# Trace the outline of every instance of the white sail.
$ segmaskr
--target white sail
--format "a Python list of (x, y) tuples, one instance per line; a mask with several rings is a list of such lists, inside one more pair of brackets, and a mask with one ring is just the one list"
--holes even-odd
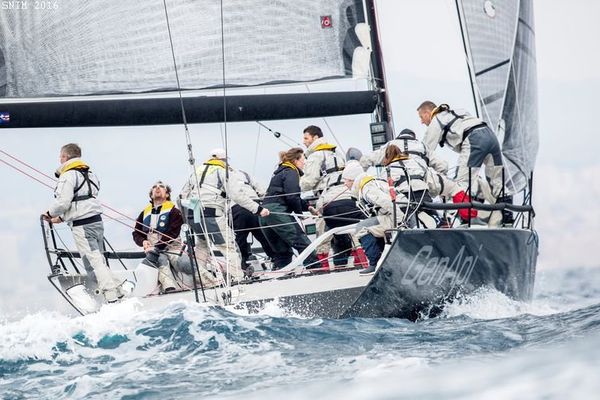
[[(159, 91), (177, 89), (163, 1), (155, 0), (141, 2), (109, 0), (82, 1), (76, 0), (55, 0), (51, 9), (3, 10), (0, 16), (0, 96), (22, 98)], [(355, 39), (354, 26), (365, 21), (362, 2), (354, 0), (302, 0), (286, 1), (264, 0), (167, 0), (167, 5), (174, 48), (182, 89), (196, 89), (226, 86), (244, 86), (293, 81), (307, 81), (350, 76), (354, 49), (361, 44)], [(223, 83), (223, 58), (225, 62), (226, 77)], [(223, 7), (221, 25), (221, 2)]]
[(538, 145), (537, 116), (537, 98), (532, 0), (460, 0), (459, 5), (459, 16), (462, 22), (464, 37), (469, 50), (469, 61), (473, 68), (471, 72), (474, 86), (474, 92), (478, 105), (480, 117), (498, 134), (507, 169), (506, 180), (508, 191), (515, 192), (524, 188), (535, 163)]

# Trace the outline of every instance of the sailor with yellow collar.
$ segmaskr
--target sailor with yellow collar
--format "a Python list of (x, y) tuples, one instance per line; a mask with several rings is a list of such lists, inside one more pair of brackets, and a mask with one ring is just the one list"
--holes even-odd
[[(229, 265), (228, 269), (231, 276), (236, 280), (241, 281), (244, 276), (241, 266), (241, 262), (238, 249), (234, 240), (235, 235), (227, 221), (226, 214), (228, 210), (227, 198), (256, 215), (267, 216), (270, 212), (261, 206), (248, 195), (239, 179), (239, 175), (233, 173), (227, 174), (226, 167), (226, 153), (224, 149), (213, 149), (210, 153), (210, 158), (196, 169), (196, 173), (189, 178), (181, 193), (181, 198), (185, 200), (194, 199), (199, 201), (199, 206), (202, 210), (194, 213), (194, 221), (193, 226), (196, 233), (202, 233), (201, 239), (209, 239), (226, 258)], [(198, 265), (202, 267), (207, 265), (210, 253), (207, 240), (196, 240), (196, 253), (198, 260)]]
[(177, 269), (178, 263), (181, 257), (181, 244), (179, 237), (183, 220), (182, 215), (170, 198), (171, 190), (170, 186), (165, 184), (161, 181), (157, 181), (149, 191), (150, 202), (138, 216), (133, 234), (133, 240), (138, 246), (142, 246), (147, 255), (147, 260), (158, 268), (158, 280), (164, 293), (176, 290), (177, 286), (170, 265)]
[[(396, 227), (394, 221), (394, 205), (387, 182), (376, 178), (366, 173), (358, 161), (353, 160), (348, 162), (343, 174), (344, 183), (350, 190), (358, 202), (360, 207), (370, 213), (370, 218), (361, 221), (357, 224), (356, 233), (369, 261), (369, 268), (360, 272), (367, 275), (375, 272), (376, 265), (383, 251), (385, 243), (385, 231)], [(399, 192), (396, 199), (396, 220), (401, 221), (404, 216), (401, 206), (407, 205), (407, 199)]]
[(71, 143), (61, 147), (60, 158), (61, 165), (57, 171), (58, 179), (54, 194), (54, 201), (43, 215), (45, 219), (55, 224), (63, 222), (67, 222), (71, 229), (75, 244), (80, 254), (88, 275), (95, 276), (99, 290), (109, 302), (115, 301), (125, 294), (121, 287), (122, 282), (114, 276), (106, 264), (103, 256), (104, 248), (103, 223), (101, 218), (102, 208), (97, 198), (100, 185), (98, 179), (85, 162), (81, 160), (81, 149), (77, 144)]
[[(303, 132), (303, 143), (308, 148), (305, 152), (306, 160), (304, 174), (299, 181), (302, 192), (311, 191), (318, 197), (316, 208), (325, 218), (319, 218), (316, 223), (317, 235), (322, 235), (325, 230), (350, 224), (352, 219), (361, 216), (348, 190), (343, 184), (342, 175), (346, 162), (343, 154), (323, 137), (323, 131), (317, 126), (312, 125), (305, 128)], [(332, 238), (331, 245), (327, 241), (317, 248), (317, 254), (324, 268), (329, 268), (328, 258), (331, 246), (335, 255), (333, 259), (335, 265), (340, 266), (346, 265), (349, 256), (353, 255), (355, 264), (363, 261), (362, 254), (357, 254), (353, 249), (352, 240), (349, 235), (337, 235)], [(335, 219), (330, 216), (344, 214), (345, 219)]]

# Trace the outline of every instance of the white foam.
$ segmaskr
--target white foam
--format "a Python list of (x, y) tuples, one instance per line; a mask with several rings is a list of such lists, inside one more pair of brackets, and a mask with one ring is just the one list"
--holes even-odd
[(565, 310), (555, 306), (546, 301), (521, 302), (510, 298), (503, 294), (493, 289), (487, 287), (478, 289), (474, 293), (462, 296), (460, 295), (453, 301), (446, 304), (442, 313), (442, 317), (447, 317), (466, 316), (476, 319), (490, 319), (509, 318), (525, 314), (538, 315), (536, 316), (548, 315), (565, 311)]

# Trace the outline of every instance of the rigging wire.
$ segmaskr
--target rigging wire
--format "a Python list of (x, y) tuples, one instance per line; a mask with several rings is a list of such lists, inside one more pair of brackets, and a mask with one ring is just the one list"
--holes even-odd
[[(223, 120), (225, 153), (226, 157), (225, 180), (225, 188), (229, 189), (229, 162), (228, 141), (227, 108), (226, 85), (225, 47), (224, 30), (224, 15), (223, 0), (220, 0), (221, 42), (222, 72), (223, 94)], [(231, 229), (227, 229), (225, 233), (225, 245), (227, 249), (235, 241), (230, 236), (233, 227), (229, 212), (225, 212), (225, 219), (226, 225)], [(231, 281), (230, 266), (229, 251), (225, 251), (226, 269), (226, 284), (229, 289), (231, 286)], [(230, 210), (230, 198), (226, 190), (225, 205), (225, 210)], [(234, 247), (231, 251), (237, 251)]]
[[(325, 124), (331, 134), (338, 146), (342, 151), (345, 155), (346, 152), (343, 146), (339, 140), (337, 138), (326, 117), (321, 117), (321, 118)], [(311, 92), (310, 88), (307, 83), (304, 83), (305, 87), (308, 93), (312, 93)]]
[(258, 153), (260, 141), (261, 131), (262, 128), (259, 124), (257, 135), (256, 143), (255, 148), (253, 165), (252, 170), (252, 174), (254, 177), (256, 172), (256, 168), (258, 157)]
[[(200, 186), (196, 170), (195, 162), (190, 134), (186, 116), (177, 64), (174, 49), (166, 0), (163, 0), (163, 5), (165, 13), (165, 18), (169, 37), (169, 41), (171, 53), (177, 85), (177, 89), (180, 102), (180, 105), (185, 134), (188, 156), (188, 160), (192, 171), (191, 176), (194, 181), (198, 196), (199, 201)], [(204, 214), (204, 209), (201, 203), (200, 204), (201, 223), (205, 232), (208, 231)], [(210, 255), (214, 258), (214, 253), (209, 241), (210, 240), (207, 236), (206, 240)], [(191, 192), (194, 190), (191, 187)], [(200, 268), (197, 264), (198, 270)]]
[(274, 137), (279, 140), (286, 144), (287, 146), (294, 147), (302, 147), (302, 145), (297, 142), (296, 143), (293, 139), (286, 135), (280, 132), (276, 131), (273, 130), (260, 121), (256, 121), (257, 125), (258, 124), (273, 134)]

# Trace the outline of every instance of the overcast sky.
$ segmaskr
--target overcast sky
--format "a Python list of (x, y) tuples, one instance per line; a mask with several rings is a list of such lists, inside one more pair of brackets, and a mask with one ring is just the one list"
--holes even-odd
[[(537, 163), (534, 202), (537, 212), (536, 227), (540, 233), (541, 249), (538, 268), (581, 266), (596, 266), (600, 263), (591, 251), (600, 237), (600, 209), (596, 204), (600, 195), (600, 164), (595, 154), (600, 148), (596, 121), (596, 96), (600, 91), (600, 59), (597, 41), (600, 36), (600, 2), (592, 0), (563, 1), (553, 0), (534, 1), (539, 85), (540, 150)], [(102, 182), (102, 201), (134, 218), (146, 203), (148, 189), (156, 179), (166, 180), (178, 191), (189, 173), (183, 129), (179, 126), (155, 127), (81, 129), (0, 130), (1, 149), (50, 174), (58, 165), (58, 152), (61, 145), (73, 141), (82, 145), (85, 158), (97, 172)], [(380, 26), (391, 102), (397, 129), (409, 127), (423, 134), (414, 108), (424, 99), (448, 103), (457, 107), (473, 108), (456, 14), (454, 0), (379, 0)], [(44, 254), (37, 216), (48, 207), (53, 191), (0, 163), (0, 179), (5, 189), (0, 212), (0, 253), (3, 277), (0, 281), (0, 318), (8, 312), (54, 308), (63, 302), (45, 279), (49, 270)], [(232, 162), (266, 183), (276, 161), (276, 155), (285, 145), (268, 135), (254, 123), (228, 125)], [(363, 117), (327, 119), (342, 146), (369, 149), (368, 120)], [(210, 149), (222, 145), (221, 126), (213, 124), (191, 126), (192, 140), (197, 158), (201, 161)], [(326, 125), (322, 119), (269, 122), (269, 126), (295, 138), (299, 143), (302, 128), (309, 124)], [(107, 236), (119, 248), (134, 249), (129, 229), (117, 223), (106, 221)], [(257, 139), (260, 151), (256, 153)]]

